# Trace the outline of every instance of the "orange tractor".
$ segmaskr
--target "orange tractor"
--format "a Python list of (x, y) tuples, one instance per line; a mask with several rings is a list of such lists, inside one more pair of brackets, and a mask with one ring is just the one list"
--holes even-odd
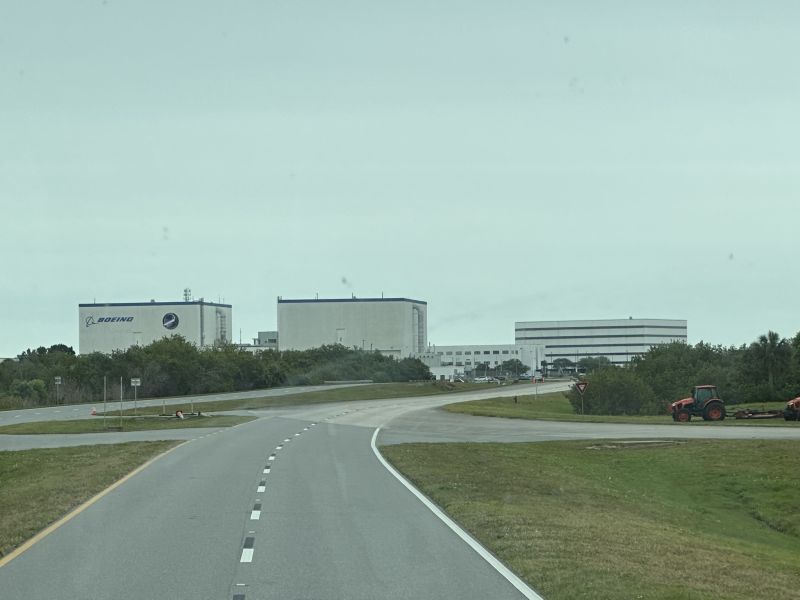
[(687, 422), (691, 420), (692, 416), (699, 416), (708, 421), (720, 421), (725, 419), (726, 415), (726, 411), (725, 406), (722, 400), (718, 395), (716, 386), (712, 385), (701, 385), (693, 387), (691, 397), (685, 398), (672, 403), (668, 406), (673, 420), (680, 422)]
[[(669, 410), (674, 421), (687, 422), (691, 420), (692, 416), (700, 416), (707, 421), (720, 421), (725, 419), (727, 413), (723, 402), (718, 394), (716, 386), (710, 385), (700, 385), (692, 388), (692, 396), (669, 404)], [(754, 410), (747, 408), (743, 408), (736, 411), (733, 416), (737, 419), (760, 419), (783, 418), (787, 421), (800, 421), (800, 396), (788, 401), (784, 410)]]
[(786, 408), (783, 412), (783, 415), (786, 421), (790, 421), (792, 420), (796, 421), (800, 420), (800, 396), (788, 401)]

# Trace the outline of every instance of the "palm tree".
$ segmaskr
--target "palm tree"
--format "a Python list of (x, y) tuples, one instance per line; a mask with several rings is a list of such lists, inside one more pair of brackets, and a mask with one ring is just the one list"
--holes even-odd
[(767, 374), (770, 392), (774, 397), (775, 393), (774, 381), (776, 374), (782, 373), (788, 367), (790, 358), (791, 350), (787, 341), (780, 338), (779, 334), (773, 331), (769, 331), (766, 335), (759, 336), (758, 341), (753, 344), (753, 349), (761, 367), (765, 370)]

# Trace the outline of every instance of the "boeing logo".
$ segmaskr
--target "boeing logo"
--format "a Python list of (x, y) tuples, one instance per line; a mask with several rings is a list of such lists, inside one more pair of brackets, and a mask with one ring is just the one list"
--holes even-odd
[(89, 327), (93, 325), (104, 323), (125, 322), (132, 322), (135, 318), (131, 316), (111, 317), (99, 317), (96, 321), (93, 316), (88, 316), (85, 320), (85, 327)]
[(168, 313), (163, 316), (162, 320), (162, 324), (166, 329), (172, 330), (178, 327), (179, 321), (179, 317), (174, 313)]

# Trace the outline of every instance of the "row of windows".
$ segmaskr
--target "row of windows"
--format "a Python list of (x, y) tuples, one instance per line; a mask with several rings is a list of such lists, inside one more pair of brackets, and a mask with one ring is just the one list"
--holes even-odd
[[(645, 352), (630, 351), (632, 352), (601, 352), (595, 355), (583, 353), (579, 358), (590, 356), (639, 356)], [(574, 353), (547, 353), (546, 355), (548, 359), (565, 358), (572, 360), (576, 359), (576, 354)]]
[[(492, 350), (494, 351), (485, 350), (483, 351), (475, 350), (474, 353), (476, 356), (481, 354), (488, 355), (492, 354), (496, 355), (501, 354), (506, 355), (510, 354), (517, 355), (519, 351), (515, 350), (514, 351), (504, 350)], [(468, 350), (466, 351), (455, 351), (455, 353), (452, 351), (438, 352), (437, 354), (440, 356), (447, 355), (445, 356), (458, 355), (472, 355), (473, 352)]]
[(644, 328), (653, 329), (671, 329), (686, 330), (686, 325), (656, 325), (634, 324), (628, 325), (605, 325), (589, 326), (585, 325), (581, 326), (551, 327), (518, 327), (515, 331), (550, 331), (573, 330), (587, 330), (610, 329), (640, 329)]
[(578, 350), (585, 348), (600, 348), (611, 347), (640, 348), (648, 349), (654, 346), (662, 345), (666, 342), (654, 342), (652, 343), (618, 343), (582, 344), (548, 344), (546, 347), (548, 350), (552, 348), (572, 348)]
[[(454, 363), (453, 361), (447, 362), (442, 362), (440, 366), (471, 366), (473, 361), (467, 360), (465, 361), (457, 361)], [(484, 361), (480, 362), (476, 361), (475, 364), (476, 366), (481, 365), (487, 365), (492, 364), (493, 361)], [(500, 361), (495, 360), (493, 363), (496, 366), (500, 364)]]
[(673, 339), (680, 338), (684, 339), (687, 338), (687, 334), (609, 334), (607, 335), (600, 334), (596, 335), (585, 335), (563, 336), (531, 337), (516, 337), (516, 341), (525, 340), (533, 340), (537, 341), (552, 340), (579, 339), (630, 338), (669, 338)]

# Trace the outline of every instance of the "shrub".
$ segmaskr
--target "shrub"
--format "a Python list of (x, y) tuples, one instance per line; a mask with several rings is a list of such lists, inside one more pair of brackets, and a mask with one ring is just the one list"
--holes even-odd
[[(658, 402), (652, 389), (631, 370), (623, 368), (609, 368), (598, 371), (587, 379), (589, 383), (583, 395), (583, 409), (585, 414), (606, 415), (652, 415), (664, 412), (662, 404)], [(569, 401), (576, 413), (580, 413), (581, 407), (581, 395), (574, 387), (568, 394)]]

